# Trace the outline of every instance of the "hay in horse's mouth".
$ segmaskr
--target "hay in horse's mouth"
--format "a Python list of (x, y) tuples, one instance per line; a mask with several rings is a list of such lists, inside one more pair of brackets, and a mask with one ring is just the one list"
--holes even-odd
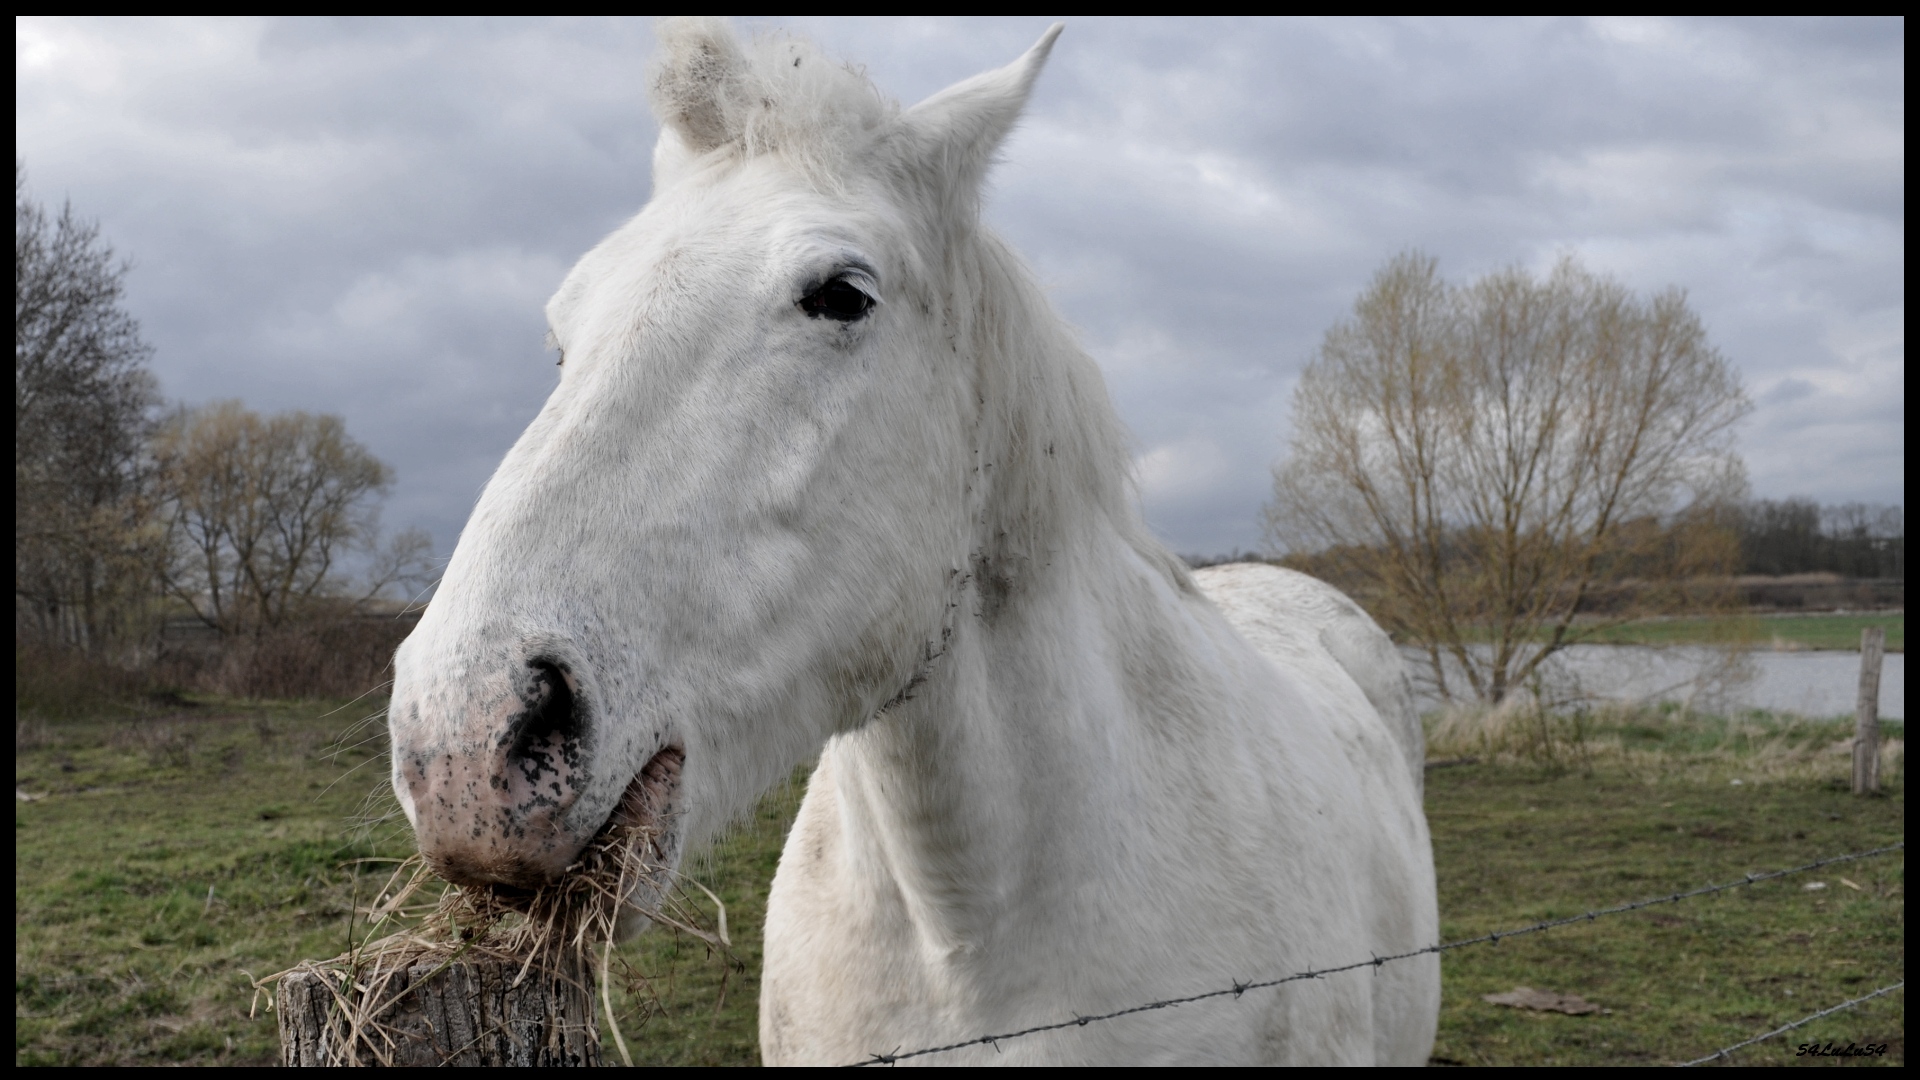
[(530, 970), (575, 971), (599, 958), (601, 996), (606, 997), (611, 943), (635, 923), (649, 920), (701, 939), (724, 953), (729, 947), (724, 906), (719, 907), (716, 933), (699, 928), (700, 916), (671, 895), (680, 838), (678, 800), (685, 752), (672, 746), (656, 754), (632, 780), (609, 819), (559, 879), (532, 890), (505, 886), (449, 886), (433, 900), (434, 872), (417, 853), (397, 868), (371, 907), (355, 910), (376, 926), (395, 918), (416, 923), (413, 927), (358, 946), (338, 958), (303, 963), (255, 982), (256, 998), (264, 991), (272, 1008), (274, 985), (294, 971), (322, 972), (338, 1006), (329, 1016), (329, 1035), (344, 1061), (362, 1064), (386, 1063), (393, 1042), (383, 1019), (395, 1000), (387, 988), (401, 972), (439, 971), (459, 959), (519, 964), (521, 980)]
[[(658, 751), (629, 783), (620, 801), (601, 830), (601, 836), (624, 830), (639, 829), (651, 831), (657, 845), (671, 836), (677, 836), (678, 799), (685, 754), (681, 748), (670, 746)], [(658, 853), (664, 857), (672, 852), (664, 850)]]

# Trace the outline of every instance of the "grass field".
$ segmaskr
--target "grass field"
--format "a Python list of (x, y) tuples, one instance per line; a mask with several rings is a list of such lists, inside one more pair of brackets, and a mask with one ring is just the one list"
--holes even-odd
[[(207, 701), (148, 718), (17, 722), (16, 825), (16, 1064), (255, 1064), (276, 1058), (273, 1020), (248, 1017), (252, 976), (339, 952), (348, 944), (349, 912), (384, 881), (391, 859), (408, 851), (383, 793), (382, 728), (358, 723), (367, 708)], [(1847, 759), (1827, 748), (1849, 733), (1844, 723), (1647, 715), (1595, 719), (1576, 752), (1543, 763), (1514, 752), (1428, 774), (1444, 933), (1455, 938), (1903, 839), (1904, 767), (1894, 769), (1882, 798), (1856, 799), (1840, 785)], [(1903, 977), (1904, 857), (1897, 855), (1447, 955), (1438, 1061), (1483, 1064), (1659, 1063), (1697, 1055)], [(769, 796), (754, 820), (689, 868), (727, 903), (734, 944), (731, 961), (686, 938), (650, 933), (620, 951), (636, 990), (619, 998), (621, 1024), (638, 1064), (754, 1064), (760, 923), (781, 837), (798, 799), (798, 784)], [(1740, 1054), (1747, 1064), (1796, 1064), (1793, 1046), (1810, 1041), (1889, 1043), (1887, 1063), (1905, 1063), (1903, 991)], [(1480, 999), (1522, 985), (1582, 995), (1611, 1011), (1586, 1017), (1516, 1011)]]
[(1858, 651), (1863, 629), (1877, 625), (1885, 630), (1887, 651), (1904, 652), (1904, 612), (1862, 614), (1747, 615), (1711, 618), (1671, 618), (1626, 624), (1602, 630), (1589, 639), (1593, 643), (1654, 645), (1677, 644), (1722, 644), (1747, 641), (1759, 647)]
[[(1445, 955), (1438, 1062), (1463, 1064), (1659, 1064), (1698, 1057), (1904, 977), (1904, 859), (1897, 854)], [(1880, 799), (1856, 799), (1837, 781), (1665, 783), (1623, 774), (1547, 774), (1522, 768), (1462, 767), (1431, 774), (1428, 803), (1440, 881), (1443, 934), (1449, 941), (1695, 886), (1886, 844), (1904, 837), (1902, 788)], [(1897, 992), (1737, 1055), (1744, 1064), (1794, 1064), (1793, 1048), (1803, 1042), (1888, 1043), (1888, 1061), (1904, 1062), (1904, 992)], [(1487, 1004), (1481, 997), (1523, 986), (1577, 994), (1609, 1011), (1585, 1016), (1530, 1012)]]

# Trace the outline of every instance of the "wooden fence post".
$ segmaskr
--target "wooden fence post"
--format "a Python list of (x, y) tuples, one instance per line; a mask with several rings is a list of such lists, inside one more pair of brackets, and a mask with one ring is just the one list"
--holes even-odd
[(425, 960), (396, 975), (378, 992), (380, 1002), (394, 1002), (355, 1035), (339, 1007), (340, 972), (310, 968), (285, 975), (276, 991), (283, 1066), (379, 1065), (436, 1067), (443, 1066), (598, 1067), (601, 1063), (591, 972), (583, 961), (560, 971), (533, 970), (515, 987), (521, 963), (490, 961), (448, 963)]
[(1877, 771), (1879, 744), (1878, 698), (1884, 649), (1884, 629), (1870, 626), (1862, 631), (1860, 676), (1856, 712), (1856, 737), (1854, 742), (1852, 790), (1856, 794), (1866, 794), (1879, 791)]

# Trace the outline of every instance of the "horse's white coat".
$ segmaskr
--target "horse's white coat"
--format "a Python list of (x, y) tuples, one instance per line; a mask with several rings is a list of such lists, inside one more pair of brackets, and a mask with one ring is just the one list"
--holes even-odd
[[(1396, 654), (1359, 608), (1310, 577), (1245, 565), (1190, 574), (1146, 533), (1128, 491), (1126, 444), (1096, 371), (1013, 255), (975, 220), (980, 183), (1058, 32), (1019, 60), (903, 112), (799, 41), (741, 43), (717, 23), (666, 24), (654, 95), (663, 123), (652, 203), (577, 265), (548, 308), (565, 367), (559, 388), (488, 485), (431, 609), (400, 652), (392, 714), (396, 789), (427, 849), (479, 881), (552, 871), (601, 826), (639, 769), (668, 747), (685, 752), (676, 827), (690, 844), (711, 836), (802, 760), (822, 755), (773, 885), (766, 933), (761, 1052), (768, 1063), (838, 1063), (1431, 944), (1437, 932), (1434, 880), (1420, 793), (1421, 742)], [(1438, 1015), (1438, 963), (1430, 957), (925, 1059), (921, 1063), (1423, 1063)], [(513, 689), (534, 661), (559, 666), (578, 700), (564, 763), (539, 807), (494, 795), (521, 713)], [(868, 316), (846, 323), (803, 315), (795, 303), (823, 281), (851, 273), (881, 301)]]

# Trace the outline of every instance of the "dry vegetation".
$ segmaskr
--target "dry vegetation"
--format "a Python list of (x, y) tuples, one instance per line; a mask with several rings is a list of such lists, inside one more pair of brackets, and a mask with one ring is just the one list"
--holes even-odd
[[(1761, 712), (1724, 716), (1691, 714), (1679, 707), (1609, 705), (1581, 710), (1546, 710), (1527, 698), (1513, 697), (1498, 707), (1460, 706), (1437, 713), (1427, 719), (1429, 760), (1483, 762), (1502, 766), (1600, 770), (1655, 782), (1730, 783), (1824, 780), (1847, 772), (1854, 742), (1851, 720), (1815, 719)], [(1882, 739), (1880, 773), (1883, 777), (1904, 768), (1904, 737)], [(1895, 721), (1891, 729), (1904, 733), (1904, 722)]]

